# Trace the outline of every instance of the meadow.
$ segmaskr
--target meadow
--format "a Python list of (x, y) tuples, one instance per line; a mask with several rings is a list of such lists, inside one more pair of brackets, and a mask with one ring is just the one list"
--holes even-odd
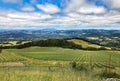
[[(103, 71), (105, 71), (109, 72), (109, 70), (119, 75), (118, 76), (117, 78), (119, 78), (120, 70), (120, 52), (118, 51), (111, 51), (107, 50), (95, 51), (79, 50), (73, 49), (64, 48), (54, 47), (29, 47), (31, 48), (17, 49), (6, 49), (1, 52), (3, 53), (0, 53), (0, 80), (5, 81), (105, 81), (106, 77), (102, 77), (100, 76)], [(75, 69), (74, 67), (74, 62), (76, 67)]]

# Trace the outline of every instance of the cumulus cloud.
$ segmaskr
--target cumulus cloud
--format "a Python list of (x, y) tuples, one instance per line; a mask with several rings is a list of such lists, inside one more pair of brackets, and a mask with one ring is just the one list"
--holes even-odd
[(60, 12), (60, 9), (56, 6), (52, 4), (47, 4), (43, 5), (39, 4), (36, 6), (41, 10), (46, 13), (52, 14)]
[(92, 3), (89, 3), (85, 0), (71, 0), (68, 5), (65, 9), (64, 12), (69, 12), (67, 13), (72, 12), (78, 12), (82, 14), (103, 14), (107, 11), (106, 10), (103, 6), (97, 6)]
[(104, 0), (102, 1), (112, 9), (119, 9), (120, 11), (120, 0)]
[(67, 6), (64, 10), (64, 12), (70, 12), (75, 11), (79, 9), (81, 5), (85, 4), (85, 0), (71, 0), (67, 5)]
[(0, 13), (0, 20), (3, 20), (1, 21), (0, 21), (0, 25), (3, 26), (39, 26), (44, 25), (46, 24), (42, 22), (46, 22), (44, 21), (51, 18), (52, 17), (48, 14), (44, 14), (39, 12), (40, 13), (36, 12), (24, 12), (12, 11), (14, 10), (10, 11), (12, 10), (8, 11), (2, 10), (1, 12), (3, 13)]
[(83, 15), (79, 13), (69, 13), (65, 16), (55, 16), (48, 14), (37, 12), (26, 12), (10, 11), (6, 11), (8, 12), (1, 11), (4, 13), (0, 13), (0, 21), (1, 19), (0, 24), (2, 26), (97, 26), (112, 25), (116, 25), (114, 24), (120, 21), (119, 17), (120, 19), (120, 17), (119, 13), (115, 12), (111, 12), (107, 14), (103, 15), (105, 16), (101, 15), (97, 16), (98, 15)]
[(112, 3), (111, 8), (115, 9), (113, 8), (118, 9), (120, 10), (120, 0), (112, 0)]
[[(22, 12), (14, 10), (0, 10), (0, 26), (8, 26), (6, 27), (13, 26), (23, 26), (21, 27), (30, 26), (49, 26), (74, 26), (78, 27), (83, 26), (111, 26), (116, 26), (120, 25), (120, 11), (118, 10), (119, 6), (117, 5), (116, 7), (111, 5), (116, 4), (117, 4), (116, 2), (110, 3), (110, 0), (104, 2), (104, 4), (106, 4), (110, 6), (110, 10), (109, 10), (103, 6), (98, 6), (93, 3), (89, 3), (85, 0), (71, 0), (71, 1), (66, 3), (64, 9), (61, 9), (54, 5), (49, 3), (43, 4), (37, 4), (37, 6), (36, 7), (41, 10), (36, 12), (34, 7), (30, 5), (25, 5), (22, 9), (21, 7)], [(55, 14), (59, 12), (63, 13), (63, 15)], [(115, 0), (111, 0), (112, 1), (114, 1)], [(119, 3), (118, 0), (117, 2)]]
[(79, 13), (86, 14), (102, 14), (106, 13), (106, 9), (103, 7), (90, 6), (88, 7), (80, 7), (78, 10)]
[(35, 8), (30, 5), (26, 5), (22, 8), (21, 9), (22, 11), (26, 11), (30, 12), (35, 11)]

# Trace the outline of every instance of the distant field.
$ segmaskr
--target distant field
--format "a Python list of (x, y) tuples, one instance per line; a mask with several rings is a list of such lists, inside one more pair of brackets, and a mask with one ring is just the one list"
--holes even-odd
[[(0, 79), (2, 79), (2, 81), (105, 81), (105, 79), (103, 78), (101, 78), (97, 75), (99, 74), (105, 69), (108, 64), (109, 66), (110, 57), (111, 55), (111, 65), (116, 68), (112, 70), (119, 74), (120, 72), (120, 51), (92, 51), (78, 50), (53, 47), (29, 47), (31, 48), (17, 49), (7, 49), (2, 51), (2, 53), (0, 53)], [(89, 66), (94, 65), (94, 68), (91, 73), (91, 71), (77, 71), (71, 68), (70, 63), (73, 62), (73, 61), (78, 63), (87, 64), (89, 65), (84, 68), (89, 68)], [(3, 73), (6, 72), (5, 74)]]
[(13, 46), (22, 44), (27, 43), (32, 41), (20, 41), (22, 42), (18, 41), (8, 41), (10, 42), (0, 43), (0, 47), (1, 45), (4, 46)]

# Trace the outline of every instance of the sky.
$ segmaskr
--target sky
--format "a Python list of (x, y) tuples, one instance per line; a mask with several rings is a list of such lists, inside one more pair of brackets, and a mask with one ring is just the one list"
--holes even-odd
[(0, 28), (3, 29), (12, 29), (19, 28), (17, 29), (28, 28), (41, 28), (45, 27), (46, 28), (50, 28), (67, 29), (79, 29), (83, 28), (88, 29), (86, 28), (95, 29), (99, 28), (104, 29), (120, 29), (120, 0), (0, 0)]

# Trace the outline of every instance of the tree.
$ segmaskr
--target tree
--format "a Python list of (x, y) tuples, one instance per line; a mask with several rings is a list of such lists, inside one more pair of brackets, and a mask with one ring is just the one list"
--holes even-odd
[(2, 53), (2, 46), (0, 46), (0, 53)]
[(2, 48), (0, 46), (0, 53), (2, 53)]
[(2, 53), (2, 49), (0, 47), (0, 53)]

